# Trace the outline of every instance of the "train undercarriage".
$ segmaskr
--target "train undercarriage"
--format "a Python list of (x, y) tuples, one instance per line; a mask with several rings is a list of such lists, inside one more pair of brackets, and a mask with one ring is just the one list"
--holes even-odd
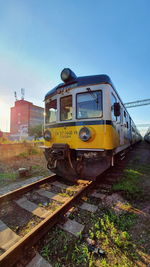
[(111, 166), (112, 156), (112, 151), (107, 150), (101, 151), (80, 150), (70, 149), (69, 145), (67, 144), (55, 144), (57, 143), (53, 144), (51, 148), (46, 148), (44, 153), (47, 161), (47, 165), (48, 169), (60, 176), (66, 179), (73, 181), (80, 179), (87, 180), (95, 180), (97, 176), (104, 172), (107, 169)]

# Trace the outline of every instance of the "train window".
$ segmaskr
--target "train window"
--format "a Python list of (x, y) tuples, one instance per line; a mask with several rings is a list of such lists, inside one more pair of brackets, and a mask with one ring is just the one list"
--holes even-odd
[(45, 122), (47, 123), (56, 122), (57, 110), (57, 100), (53, 100), (48, 103), (46, 103), (46, 120)]
[(102, 91), (89, 91), (91, 92), (81, 93), (77, 94), (77, 118), (79, 119), (94, 118), (98, 117), (102, 117)]
[(60, 119), (61, 121), (68, 120), (72, 120), (72, 97), (70, 94), (69, 96), (63, 97), (60, 99)]
[(126, 111), (124, 111), (124, 123), (128, 129), (129, 126), (128, 123), (128, 113), (127, 115)]
[(111, 106), (112, 116), (112, 120), (115, 121), (117, 120), (117, 117), (115, 117), (114, 112), (114, 103), (118, 102), (117, 101), (116, 97), (112, 94), (111, 95)]

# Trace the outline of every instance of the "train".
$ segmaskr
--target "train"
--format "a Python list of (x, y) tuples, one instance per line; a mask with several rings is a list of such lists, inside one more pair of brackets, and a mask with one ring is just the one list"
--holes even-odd
[(117, 92), (109, 76), (105, 74), (78, 77), (70, 68), (64, 68), (61, 73), (61, 78), (63, 82), (59, 84), (45, 95), (45, 114), (44, 137), (45, 141), (44, 148), (44, 152), (47, 162), (48, 169), (59, 176), (67, 179), (73, 181), (80, 179), (85, 180), (95, 180), (97, 176), (114, 164), (114, 158), (115, 156), (141, 140), (141, 136)]
[(144, 137), (144, 140), (149, 143), (150, 143), (150, 127)]

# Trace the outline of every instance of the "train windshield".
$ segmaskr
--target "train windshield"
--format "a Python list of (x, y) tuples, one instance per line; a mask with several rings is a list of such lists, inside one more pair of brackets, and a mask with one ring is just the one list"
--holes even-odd
[(91, 92), (81, 93), (77, 94), (77, 118), (80, 119), (93, 118), (98, 117), (102, 117), (102, 91), (89, 91)]
[(60, 119), (61, 121), (68, 120), (72, 120), (72, 97), (70, 94), (69, 96), (63, 97), (60, 99)]
[(57, 112), (57, 100), (53, 100), (48, 103), (46, 103), (46, 118), (45, 122), (48, 124), (49, 123), (56, 122)]

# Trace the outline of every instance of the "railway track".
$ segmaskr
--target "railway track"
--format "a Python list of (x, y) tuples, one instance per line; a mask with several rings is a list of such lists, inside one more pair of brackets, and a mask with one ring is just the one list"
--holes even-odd
[[(105, 191), (111, 185), (116, 181), (116, 178), (124, 166), (124, 162), (120, 161), (117, 167), (108, 170), (98, 177), (96, 181), (86, 181), (80, 180), (75, 184), (65, 181), (54, 175), (42, 179), (18, 189), (4, 195), (0, 196), (0, 266), (13, 266), (21, 259), (25, 251), (29, 250), (35, 244), (48, 232), (50, 228), (56, 224), (61, 222), (68, 210), (73, 207), (76, 202), (83, 196), (101, 184), (101, 192)], [(22, 226), (19, 222), (20, 218), (25, 218), (29, 216), (29, 220), (25, 222), (24, 221)], [(32, 224), (31, 229), (27, 229), (23, 224), (28, 225), (31, 220)], [(11, 215), (13, 218), (13, 212), (15, 217), (15, 222), (11, 223)], [(18, 211), (15, 213), (15, 208)]]
[[(0, 213), (1, 217), (0, 222), (0, 266), (13, 266), (17, 262), (18, 262), (26, 250), (32, 247), (43, 235), (47, 233), (50, 228), (56, 223), (61, 221), (63, 215), (72, 207), (75, 202), (81, 198), (81, 196), (88, 192), (94, 184), (94, 182), (88, 181), (84, 181), (80, 180), (78, 183), (73, 185), (67, 183), (57, 181), (61, 179), (55, 175), (45, 178), (16, 190), (6, 194), (0, 197)], [(34, 227), (32, 227), (28, 233), (24, 232), (24, 227), (19, 227), (19, 232), (17, 225), (20, 225), (20, 213), (25, 215), (21, 215), (26, 218), (26, 214), (26, 213), (31, 215), (30, 218), (34, 217), (34, 219), (36, 218)], [(11, 221), (11, 215), (13, 211), (15, 214), (15, 206), (18, 210), (18, 214), (15, 219), (15, 226)], [(47, 201), (45, 206), (37, 202), (42, 199)]]

